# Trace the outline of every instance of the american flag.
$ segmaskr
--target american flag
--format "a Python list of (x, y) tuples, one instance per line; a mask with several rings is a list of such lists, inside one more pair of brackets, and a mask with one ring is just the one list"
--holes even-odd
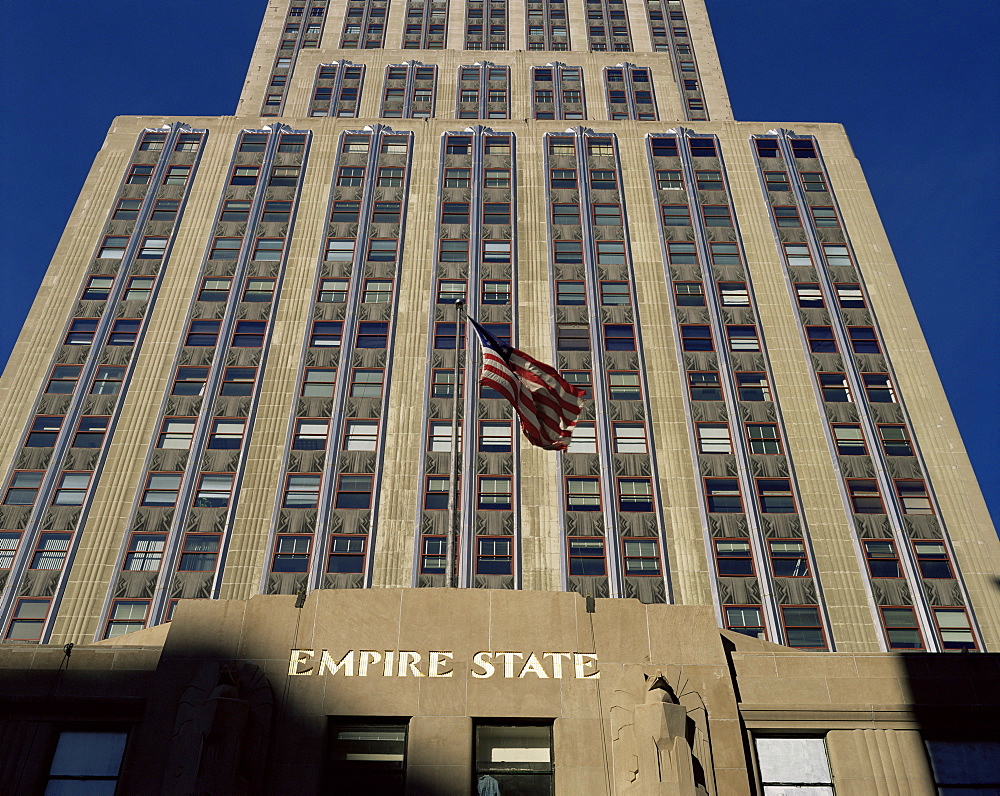
[(569, 384), (556, 370), (499, 340), (480, 324), (469, 318), (479, 336), (483, 359), (481, 382), (497, 391), (511, 404), (519, 416), (523, 433), (532, 444), (547, 450), (565, 450), (581, 410), (581, 400), (585, 392)]

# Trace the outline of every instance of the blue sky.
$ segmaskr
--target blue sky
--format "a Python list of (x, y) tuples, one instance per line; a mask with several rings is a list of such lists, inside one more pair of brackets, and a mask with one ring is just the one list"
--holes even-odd
[[(928, 0), (755, 0), (707, 0), (736, 118), (757, 121), (834, 121), (844, 123), (866, 174), (978, 476), (996, 518), (1000, 515), (1000, 428), (997, 330), (1000, 277), (996, 253), (998, 153), (995, 129), (1000, 116), (996, 35), (1000, 27), (1000, 4), (986, 0), (957, 0), (944, 6)], [(160, 114), (184, 117), (233, 113), (265, 3), (261, 0), (130, 0), (49, 0), (5, 0), (0, 6), (0, 84), (8, 108), (0, 134), (0, 257), (0, 361), (5, 362), (95, 154), (114, 115)]]

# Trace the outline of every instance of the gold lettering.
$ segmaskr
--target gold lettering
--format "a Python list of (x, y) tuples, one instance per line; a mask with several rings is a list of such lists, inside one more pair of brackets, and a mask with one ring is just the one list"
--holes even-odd
[(421, 660), (421, 656), (418, 652), (410, 651), (399, 651), (398, 676), (403, 677), (407, 676), (407, 667), (413, 677), (424, 677), (423, 673), (418, 670), (417, 665)]
[(322, 652), (321, 660), (317, 674), (322, 677), (327, 669), (331, 675), (336, 674), (339, 670), (343, 670), (344, 676), (350, 677), (354, 675), (354, 650), (351, 650), (343, 656), (339, 662), (336, 662), (325, 648)]
[(312, 666), (303, 671), (298, 670), (299, 664), (309, 663), (309, 659), (316, 655), (313, 649), (292, 649), (290, 655), (288, 674), (291, 676), (312, 674)]
[(563, 675), (563, 658), (571, 659), (573, 654), (566, 652), (548, 652), (543, 653), (543, 657), (548, 657), (551, 659), (553, 667), (553, 673), (552, 677), (556, 679), (561, 679)]
[(498, 652), (495, 654), (504, 658), (504, 678), (514, 678), (514, 663), (513, 659), (515, 655), (520, 658), (524, 657), (523, 653), (515, 652)]
[(429, 651), (428, 675), (431, 677), (453, 677), (453, 668), (446, 671), (441, 671), (441, 667), (448, 664), (454, 656), (452, 652), (438, 651)]
[(600, 674), (599, 670), (589, 674), (585, 674), (585, 667), (593, 665), (596, 669), (597, 662), (597, 658), (596, 654), (586, 653), (573, 653), (575, 669), (575, 674), (577, 679), (599, 679)]
[(492, 653), (488, 651), (482, 651), (476, 653), (473, 658), (473, 664), (482, 668), (484, 672), (480, 673), (473, 671), (472, 678), (482, 679), (489, 678), (493, 676), (495, 672), (495, 668), (493, 664), (485, 659), (493, 657)]
[(384, 656), (383, 677), (389, 677), (393, 676), (394, 670), (394, 663), (395, 651), (385, 651)]
[(529, 673), (534, 674), (540, 678), (548, 679), (548, 675), (534, 653), (531, 653), (521, 670), (518, 678), (524, 678)]
[(367, 676), (368, 667), (380, 662), (382, 658), (381, 653), (377, 651), (367, 650), (362, 650), (359, 654), (359, 661), (358, 676), (361, 677)]

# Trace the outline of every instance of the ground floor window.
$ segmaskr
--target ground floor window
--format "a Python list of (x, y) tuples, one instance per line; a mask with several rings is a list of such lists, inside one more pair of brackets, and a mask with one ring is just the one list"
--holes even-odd
[(329, 764), (326, 794), (367, 793), (389, 796), (402, 795), (405, 791), (405, 770), (408, 721), (404, 719), (391, 719), (358, 721), (335, 719), (331, 720)]
[(112, 796), (116, 792), (119, 774), (127, 740), (127, 732), (100, 732), (62, 731), (59, 736), (49, 773), (45, 794), (81, 793), (98, 795), (105, 794)]
[(501, 796), (509, 794), (520, 796), (549, 796), (554, 793), (553, 780), (552, 723), (511, 723), (477, 724), (475, 728), (475, 786), (473, 793), (477, 796)]
[(834, 791), (824, 738), (793, 738), (757, 737), (755, 743), (763, 796), (783, 796), (800, 793), (812, 796), (833, 796)]

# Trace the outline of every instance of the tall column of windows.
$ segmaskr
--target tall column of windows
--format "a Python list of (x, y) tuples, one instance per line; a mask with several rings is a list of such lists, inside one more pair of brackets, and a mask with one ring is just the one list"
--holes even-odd
[(671, 53), (685, 118), (689, 120), (708, 120), (708, 115), (697, 62), (691, 41), (682, 0), (646, 0), (645, 4), (654, 51)]
[(570, 39), (568, 29), (567, 7), (565, 0), (526, 0), (526, 32), (527, 50), (532, 51), (566, 51), (570, 49)]
[(769, 203), (775, 236), (783, 255), (792, 296), (798, 308), (804, 343), (817, 376), (816, 393), (829, 424), (828, 437), (843, 476), (843, 496), (856, 533), (856, 546), (870, 576), (869, 593), (876, 618), (884, 627), (888, 649), (979, 649), (975, 625), (954, 556), (885, 348), (817, 143), (814, 138), (777, 130), (773, 135), (753, 137), (762, 186)]
[(447, 34), (448, 0), (406, 0), (405, 18), (403, 36), (401, 45), (402, 49), (443, 49)]
[(461, 119), (505, 119), (510, 117), (509, 94), (509, 67), (496, 65), (488, 62), (459, 67), (456, 103), (456, 116)]
[(100, 637), (127, 632), (142, 620), (149, 626), (169, 619), (177, 598), (212, 598), (218, 594), (265, 363), (274, 314), (311, 134), (277, 126), (241, 132), (231, 163), (227, 187), (218, 209), (214, 236), (209, 242), (174, 364), (174, 379), (161, 404), (159, 426), (146, 457), (143, 480), (127, 525), (117, 565), (119, 572), (105, 600)]
[(604, 75), (608, 115), (610, 120), (632, 120), (655, 121), (658, 117), (655, 98), (650, 70), (625, 63), (612, 68), (604, 68)]
[(609, 51), (622, 52), (632, 51), (632, 41), (626, 11), (625, 0), (586, 0), (586, 12), (589, 50), (595, 52)]
[(722, 622), (729, 629), (796, 647), (828, 649), (832, 644), (793, 467), (784, 445), (784, 430), (751, 282), (747, 271), (720, 149), (716, 137), (698, 136), (683, 127), (669, 135), (648, 138), (651, 170), (660, 217), (667, 274), (674, 298), (672, 312), (678, 331), (679, 355), (688, 383), (686, 399), (695, 464), (703, 489), (703, 508), (709, 557), (714, 560), (714, 579)]
[(357, 118), (360, 104), (366, 66), (345, 60), (321, 65), (317, 68), (309, 114), (314, 117), (327, 116)]
[(532, 67), (532, 100), (533, 118), (546, 120), (565, 119), (580, 120), (587, 119), (582, 69), (578, 67), (569, 67), (557, 61), (542, 67)]
[(391, 0), (347, 0), (346, 9), (339, 47), (343, 49), (381, 49), (384, 45), (386, 21)]
[(319, 256), (312, 315), (303, 345), (299, 396), (291, 419), (281, 482), (269, 542), (269, 561), (260, 587), (264, 594), (295, 593), (304, 588), (362, 588), (371, 584), (371, 555), (376, 533), (389, 385), (389, 364), (395, 337), (395, 322), (413, 136), (378, 125), (361, 131), (347, 131), (341, 137), (330, 200), (326, 242)]
[(422, 64), (416, 61), (387, 66), (386, 70), (380, 114), (382, 118), (430, 118), (434, 116), (436, 88), (437, 66)]
[(506, 0), (466, 0), (466, 27), (464, 49), (469, 50), (508, 50), (508, 8)]
[(85, 274), (78, 301), (35, 408), (0, 504), (0, 587), (9, 586), (0, 605), (0, 623), (7, 641), (38, 641), (48, 638), (96, 486), (168, 259), (208, 132), (178, 124), (141, 134), (107, 220), (94, 257)]
[(560, 456), (564, 499), (560, 514), (566, 539), (565, 556), (566, 589), (596, 596), (633, 596), (646, 603), (669, 602), (663, 528), (642, 347), (616, 137), (577, 127), (572, 133), (545, 135), (549, 232), (552, 249), (550, 275), (554, 296), (554, 329), (558, 366), (567, 380), (589, 393), (569, 449)]
[[(441, 166), (437, 261), (432, 302), (427, 394), (425, 400), (426, 442), (422, 476), (423, 498), (418, 510), (415, 585), (436, 587), (444, 583), (450, 477), (452, 409), (455, 392), (454, 372), (456, 351), (462, 357), (467, 342), (464, 321), (456, 331), (454, 301), (464, 299), (469, 316), (476, 318), (499, 339), (509, 343), (515, 339), (516, 227), (514, 136), (479, 127), (444, 134)], [(492, 390), (478, 389), (478, 367), (460, 367), (460, 453), (462, 468), (459, 499), (461, 537), (456, 549), (458, 584), (478, 588), (515, 588), (520, 581), (520, 492), (516, 422), (510, 405)], [(466, 362), (476, 363), (478, 344), (473, 336)]]
[(261, 110), (261, 116), (273, 117), (282, 115), (288, 85), (291, 79), (299, 51), (303, 49), (319, 47), (326, 18), (327, 0), (307, 0), (290, 5), (286, 17)]

